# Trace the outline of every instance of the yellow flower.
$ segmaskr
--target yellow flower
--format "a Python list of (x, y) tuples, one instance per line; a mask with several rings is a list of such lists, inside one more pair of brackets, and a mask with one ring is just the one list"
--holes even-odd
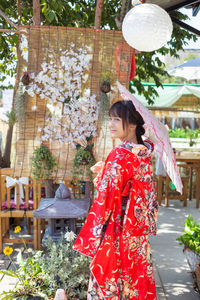
[(19, 233), (21, 231), (21, 227), (20, 226), (16, 226), (14, 232), (15, 233)]
[(9, 256), (9, 254), (10, 256), (13, 251), (13, 248), (10, 248), (8, 245), (6, 248), (5, 246), (3, 253), (4, 251), (4, 254)]

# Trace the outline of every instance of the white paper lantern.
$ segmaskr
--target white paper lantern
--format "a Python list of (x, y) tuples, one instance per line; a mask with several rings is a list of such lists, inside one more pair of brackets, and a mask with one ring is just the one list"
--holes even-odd
[(137, 50), (142, 51), (150, 52), (158, 49), (165, 45), (170, 39), (172, 34), (173, 27), (171, 19), (166, 11), (157, 5), (153, 4), (140, 4), (132, 8), (126, 15), (123, 22), (122, 27), (122, 31), (124, 38), (128, 44)]

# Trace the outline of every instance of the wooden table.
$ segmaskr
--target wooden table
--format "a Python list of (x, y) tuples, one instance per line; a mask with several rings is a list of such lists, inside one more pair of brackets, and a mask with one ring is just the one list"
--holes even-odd
[(191, 198), (192, 186), (192, 170), (195, 169), (196, 169), (197, 174), (196, 179), (196, 208), (199, 208), (200, 198), (200, 154), (199, 154), (187, 153), (189, 154), (181, 155), (176, 155), (176, 161), (179, 162), (183, 163), (185, 166), (191, 169), (190, 176), (190, 196)]

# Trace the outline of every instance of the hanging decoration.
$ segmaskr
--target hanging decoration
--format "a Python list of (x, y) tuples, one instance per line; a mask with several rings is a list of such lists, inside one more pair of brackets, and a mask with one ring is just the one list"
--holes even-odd
[(131, 61), (131, 66), (130, 77), (130, 81), (133, 81), (131, 80), (135, 77), (136, 69), (135, 55), (135, 51), (133, 48), (133, 51)]
[[(166, 44), (171, 38), (173, 27), (171, 19), (167, 12), (163, 9), (157, 5), (144, 3), (145, 4), (140, 4), (138, 0), (133, 2), (134, 7), (127, 13), (124, 19), (122, 26), (122, 33), (127, 43), (134, 48), (138, 50), (147, 52), (154, 51), (160, 48)], [(136, 6), (135, 2), (137, 2)]]
[(97, 30), (90, 28), (85, 28), (45, 26), (26, 26), (22, 28), (24, 37), (20, 40), (20, 49), (22, 53), (19, 60), (19, 78), (28, 95), (25, 110), (25, 118), (22, 118), (22, 122), (17, 121), (14, 137), (12, 162), (13, 176), (31, 176), (31, 158), (35, 149), (43, 145), (48, 146), (51, 152), (55, 157), (60, 167), (55, 175), (55, 179), (62, 179), (72, 180), (73, 162), (76, 151), (74, 147), (78, 143), (85, 149), (88, 144), (86, 139), (92, 135), (94, 144), (93, 151), (96, 160), (103, 160), (113, 147), (106, 123), (99, 115), (99, 111), (109, 107), (109, 103), (119, 98), (119, 93), (116, 87), (116, 79), (128, 87), (133, 49), (125, 42), (121, 31)]

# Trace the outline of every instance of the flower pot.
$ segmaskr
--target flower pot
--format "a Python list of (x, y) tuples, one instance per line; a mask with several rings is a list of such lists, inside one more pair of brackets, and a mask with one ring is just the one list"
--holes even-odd
[(49, 179), (45, 181), (45, 192), (46, 198), (53, 198), (55, 197), (55, 193), (57, 189), (59, 186), (60, 185), (56, 183), (55, 184), (53, 180)]
[(105, 80), (101, 85), (100, 88), (101, 92), (105, 93), (109, 93), (111, 91), (111, 87), (110, 82)]
[(196, 276), (197, 284), (200, 291), (200, 263), (197, 263), (196, 268)]
[(186, 247), (183, 250), (183, 251), (185, 255), (189, 266), (192, 272), (195, 272), (196, 270), (196, 266), (198, 262), (199, 264), (200, 260), (200, 255), (197, 254), (192, 250)]

